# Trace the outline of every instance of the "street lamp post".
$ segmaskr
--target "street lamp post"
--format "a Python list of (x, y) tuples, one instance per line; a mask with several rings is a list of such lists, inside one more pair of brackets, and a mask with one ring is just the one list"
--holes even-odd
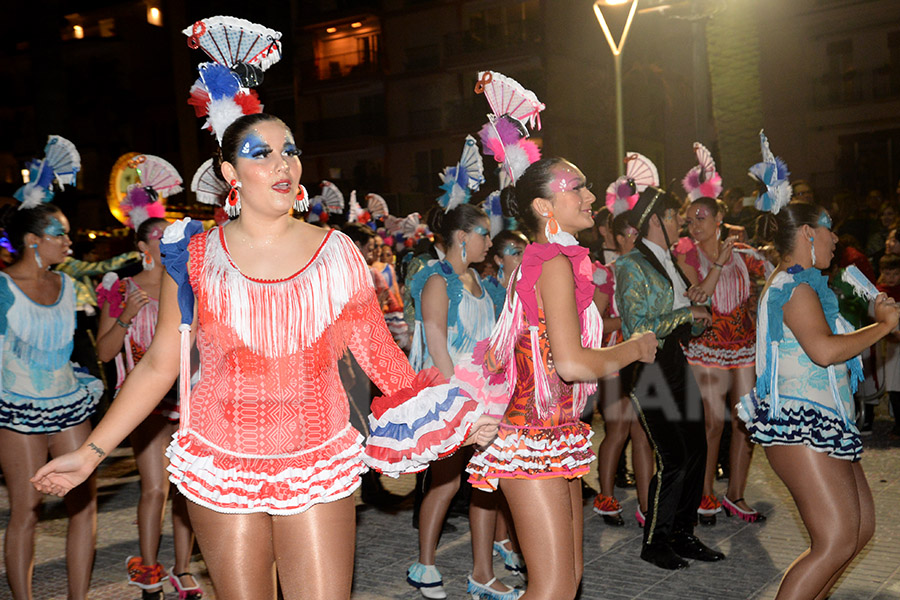
[(596, 0), (593, 5), (593, 9), (607, 41), (613, 56), (614, 64), (614, 74), (616, 105), (616, 160), (618, 167), (618, 176), (624, 175), (625, 165), (623, 160), (625, 155), (624, 144), (624, 121), (622, 88), (621, 55), (639, 0), (633, 0), (619, 42), (615, 42), (600, 7), (626, 4), (629, 0)]

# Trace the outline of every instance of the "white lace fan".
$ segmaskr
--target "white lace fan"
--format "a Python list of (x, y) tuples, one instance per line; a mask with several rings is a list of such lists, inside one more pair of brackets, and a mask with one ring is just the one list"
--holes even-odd
[(533, 92), (525, 88), (515, 80), (500, 73), (491, 71), (478, 72), (479, 80), (475, 87), (475, 92), (484, 94), (495, 116), (500, 117), (507, 114), (524, 125), (526, 121), (532, 128), (541, 129), (539, 113), (546, 108), (545, 104), (541, 103)]
[(253, 65), (264, 71), (281, 59), (281, 33), (243, 19), (227, 16), (215, 16), (198, 21), (182, 32), (189, 37), (188, 45), (193, 48), (200, 48), (216, 62), (230, 68), (240, 63)]
[(158, 156), (150, 155), (140, 155), (133, 159), (137, 171), (140, 177), (142, 186), (151, 187), (161, 196), (167, 198), (178, 193), (183, 190), (181, 177), (173, 165)]
[(50, 135), (44, 149), (45, 155), (45, 169), (48, 165), (52, 169), (60, 189), (65, 185), (74, 185), (81, 166), (81, 156), (72, 142), (58, 135)]
[(320, 184), (321, 188), (321, 200), (328, 213), (333, 214), (339, 214), (343, 213), (345, 206), (345, 200), (343, 194), (335, 184), (324, 179)]
[(223, 202), (230, 190), (229, 185), (216, 174), (212, 157), (202, 164), (194, 174), (191, 184), (191, 191), (195, 193), (197, 201), (207, 204), (218, 206), (223, 205)]
[(382, 219), (388, 215), (389, 213), (388, 205), (382, 196), (374, 193), (370, 193), (366, 195), (367, 209), (374, 219)]

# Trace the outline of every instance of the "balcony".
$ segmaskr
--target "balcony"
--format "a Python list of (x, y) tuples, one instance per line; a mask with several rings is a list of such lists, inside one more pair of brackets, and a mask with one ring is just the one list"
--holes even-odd
[(851, 105), (880, 100), (900, 98), (900, 67), (892, 65), (886, 65), (872, 70), (859, 70), (853, 69), (841, 74), (829, 73), (815, 79), (813, 97), (816, 107), (825, 108)]
[(314, 59), (300, 62), (299, 67), (302, 82), (308, 81), (321, 82), (348, 79), (364, 78), (382, 74), (381, 56), (379, 52), (371, 50), (366, 51), (362, 50), (346, 53), (325, 55)]
[(441, 63), (440, 48), (438, 43), (428, 45), (406, 48), (404, 65), (407, 71), (417, 71), (434, 69), (439, 68)]
[(448, 58), (488, 52), (523, 50), (527, 50), (536, 44), (540, 44), (542, 40), (542, 34), (540, 24), (532, 21), (518, 21), (518, 22), (474, 28), (465, 31), (448, 34), (444, 36), (444, 55)]

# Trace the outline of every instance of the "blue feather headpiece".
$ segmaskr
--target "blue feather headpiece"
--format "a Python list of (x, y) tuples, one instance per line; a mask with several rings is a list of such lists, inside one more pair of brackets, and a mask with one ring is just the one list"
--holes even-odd
[(781, 208), (789, 203), (792, 195), (792, 188), (788, 179), (790, 174), (783, 160), (774, 156), (769, 147), (768, 141), (762, 129), (760, 135), (762, 162), (756, 164), (751, 167), (748, 174), (755, 180), (765, 187), (765, 191), (759, 194), (756, 201), (756, 208), (761, 211), (771, 212), (776, 215)]
[(31, 160), (26, 164), (29, 174), (29, 182), (22, 186), (14, 193), (14, 197), (21, 202), (20, 209), (28, 209), (52, 201), (55, 192), (53, 184), (55, 180), (60, 190), (66, 185), (75, 185), (76, 177), (81, 165), (80, 155), (74, 145), (68, 140), (59, 136), (50, 135), (44, 149), (44, 158)]
[(447, 166), (439, 176), (443, 183), (440, 187), (445, 193), (436, 200), (446, 213), (463, 203), (468, 203), (472, 191), (477, 191), (485, 180), (483, 173), (483, 160), (477, 148), (476, 142), (473, 136), (469, 135), (466, 138), (460, 160), (455, 166)]

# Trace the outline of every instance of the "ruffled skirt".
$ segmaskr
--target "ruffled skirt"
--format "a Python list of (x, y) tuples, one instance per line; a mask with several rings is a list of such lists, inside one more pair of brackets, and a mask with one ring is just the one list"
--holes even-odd
[(221, 513), (250, 513), (263, 512), (275, 515), (288, 515), (302, 512), (319, 503), (334, 501), (351, 495), (360, 483), (359, 476), (367, 470), (363, 460), (362, 435), (349, 425), (323, 445), (296, 453), (270, 456), (251, 456), (232, 453), (214, 445), (190, 429), (176, 432), (168, 449), (170, 479), (187, 498), (200, 505)]
[(72, 362), (77, 386), (73, 391), (51, 398), (36, 398), (21, 395), (6, 389), (0, 391), (0, 427), (27, 434), (42, 434), (55, 433), (82, 423), (95, 412), (98, 401), (104, 390), (102, 382), (88, 373), (76, 364)]
[(835, 409), (807, 400), (782, 395), (779, 413), (772, 419), (769, 414), (770, 408), (769, 398), (758, 399), (754, 390), (742, 398), (738, 407), (738, 416), (746, 425), (752, 442), (765, 446), (778, 445), (804, 445), (818, 452), (823, 452), (834, 458), (855, 461), (859, 460), (862, 453), (862, 445), (858, 429), (853, 421), (845, 422)]
[(501, 478), (534, 479), (553, 477), (578, 478), (588, 473), (590, 463), (595, 459), (590, 440), (593, 435), (592, 428), (580, 421), (549, 427), (517, 427), (501, 423), (498, 436), (492, 444), (483, 451), (475, 454), (466, 469), (470, 473), (469, 482), (474, 486), (488, 491), (497, 489), (497, 480)]

